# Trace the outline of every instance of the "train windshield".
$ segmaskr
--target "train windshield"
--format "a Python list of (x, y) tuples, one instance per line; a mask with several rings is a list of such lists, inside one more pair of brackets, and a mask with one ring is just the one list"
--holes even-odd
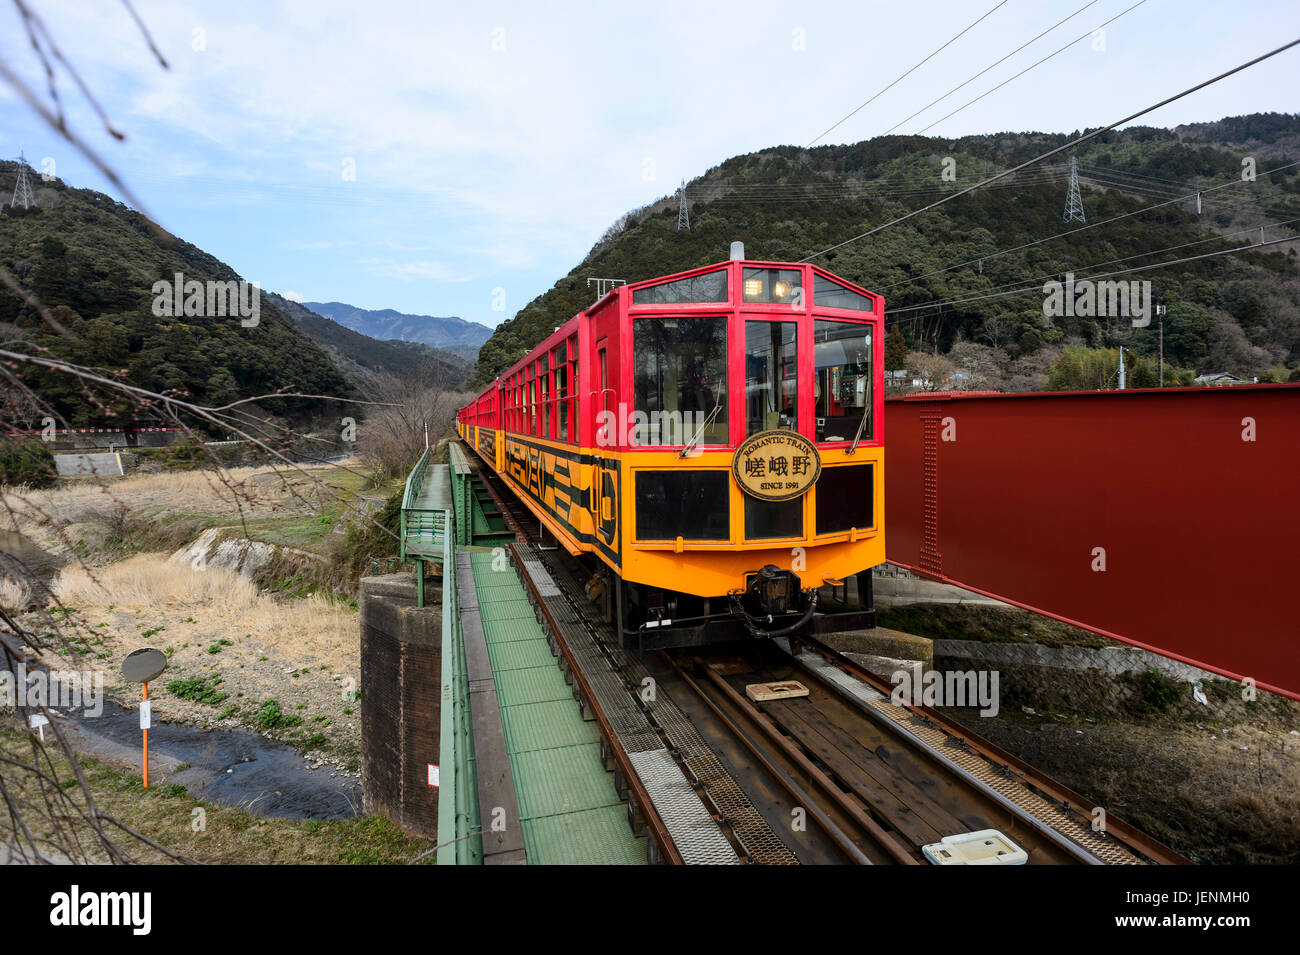
[(873, 404), (872, 373), (872, 325), (818, 319), (814, 324), (815, 410), (815, 439), (819, 442), (852, 441), (861, 433), (861, 440), (872, 441), (871, 411)]
[(746, 436), (765, 430), (781, 428), (798, 430), (798, 392), (796, 338), (797, 323), (793, 322), (763, 321), (749, 321), (745, 323)]
[(728, 436), (727, 318), (678, 317), (674, 318), (638, 318), (633, 321), (634, 379), (635, 412), (644, 413), (635, 417), (634, 443), (638, 445), (682, 445), (691, 441), (698, 431), (700, 444), (727, 444)]

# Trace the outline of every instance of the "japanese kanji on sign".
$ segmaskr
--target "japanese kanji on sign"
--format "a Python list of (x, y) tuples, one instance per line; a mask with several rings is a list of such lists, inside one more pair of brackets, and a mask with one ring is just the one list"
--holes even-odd
[(790, 430), (778, 429), (760, 432), (747, 439), (737, 450), (733, 460), (733, 473), (738, 484), (745, 493), (762, 500), (775, 501), (789, 500), (805, 493), (817, 480), (821, 467), (821, 460), (815, 445), (798, 433)]

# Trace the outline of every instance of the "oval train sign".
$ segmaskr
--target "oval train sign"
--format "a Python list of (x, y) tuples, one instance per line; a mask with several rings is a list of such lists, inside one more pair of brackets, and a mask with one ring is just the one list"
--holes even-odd
[(769, 501), (781, 501), (793, 499), (805, 493), (817, 480), (821, 467), (820, 456), (815, 446), (802, 435), (792, 430), (777, 429), (760, 432), (746, 439), (738, 448), (733, 458), (732, 473), (743, 492), (757, 499)]

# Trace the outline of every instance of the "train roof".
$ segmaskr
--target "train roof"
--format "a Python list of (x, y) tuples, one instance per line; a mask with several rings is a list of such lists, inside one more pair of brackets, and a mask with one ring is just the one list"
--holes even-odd
[[(640, 306), (634, 299), (637, 292), (691, 279), (734, 268), (739, 270), (750, 269), (805, 270), (832, 282), (851, 293), (873, 300), (876, 314), (883, 310), (883, 297), (820, 266), (809, 262), (787, 262), (738, 258), (724, 260), (695, 268), (654, 277), (613, 287), (586, 309), (577, 313), (535, 345), (522, 357), (497, 375), (496, 380), (511, 375), (547, 351), (554, 348), (571, 334), (582, 316), (609, 306), (627, 296), (633, 297), (632, 306)], [(706, 301), (692, 301), (685, 299), (674, 304), (682, 306), (702, 306), (718, 308), (732, 308), (745, 303), (738, 286), (728, 289), (725, 298)], [(479, 398), (496, 387), (492, 383), (479, 392)]]

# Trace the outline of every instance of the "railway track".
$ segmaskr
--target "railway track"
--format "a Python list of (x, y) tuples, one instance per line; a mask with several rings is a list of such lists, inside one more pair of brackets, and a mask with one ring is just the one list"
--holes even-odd
[[(995, 828), (1026, 851), (1030, 864), (1179, 864), (1186, 860), (1132, 828), (1097, 813), (1095, 806), (947, 718), (924, 707), (896, 706), (889, 698), (891, 687), (825, 645), (811, 639), (758, 641), (639, 654), (623, 650), (611, 626), (597, 618), (581, 587), (591, 573), (565, 551), (547, 548), (539, 522), (501, 479), (473, 458), (479, 476), (519, 539), (514, 558), (585, 716), (600, 723), (606, 761), (629, 805), (629, 824), (648, 833), (652, 860), (670, 862), (925, 864), (922, 848), (956, 834)], [(746, 697), (746, 685), (793, 681), (807, 687), (807, 696), (758, 703)]]

